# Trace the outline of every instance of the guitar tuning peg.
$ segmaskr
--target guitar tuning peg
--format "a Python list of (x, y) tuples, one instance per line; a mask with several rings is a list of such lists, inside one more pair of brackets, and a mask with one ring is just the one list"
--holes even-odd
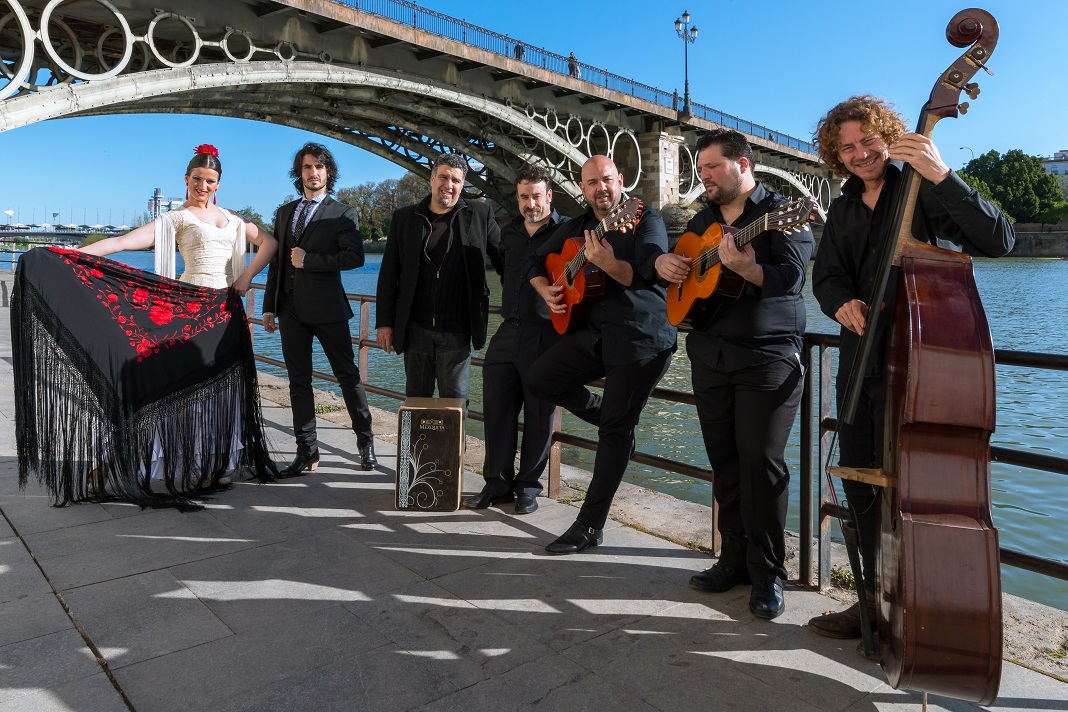
[(978, 84), (974, 82), (970, 82), (964, 87), (967, 94), (972, 100), (976, 99), (980, 93), (980, 90)]
[(958, 105), (958, 110), (961, 115), (966, 115), (968, 111), (969, 107), (969, 102), (963, 102)]

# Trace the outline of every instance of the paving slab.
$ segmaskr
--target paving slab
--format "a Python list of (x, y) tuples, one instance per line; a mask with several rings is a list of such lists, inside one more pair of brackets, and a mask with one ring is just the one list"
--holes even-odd
[(129, 712), (129, 708), (111, 682), (103, 672), (94, 675), (62, 684), (34, 693), (21, 696), (0, 704), (0, 712)]
[(195, 646), (234, 634), (224, 623), (169, 571), (163, 570), (128, 576), (78, 588), (64, 593), (64, 597), (91, 638), (104, 655), (113, 670)]
[(70, 629), (32, 638), (0, 647), (0, 703), (35, 694), (62, 684), (91, 676), (101, 672), (101, 668), (77, 631)]
[(29, 594), (20, 594), (10, 600), (0, 603), (0, 647), (73, 628), (72, 622), (52, 591)]

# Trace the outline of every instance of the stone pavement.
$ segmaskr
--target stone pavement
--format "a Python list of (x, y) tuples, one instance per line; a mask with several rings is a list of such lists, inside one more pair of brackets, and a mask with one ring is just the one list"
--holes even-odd
[[(701, 594), (687, 587), (689, 575), (712, 564), (707, 556), (611, 521), (603, 545), (579, 556), (551, 557), (542, 551), (576, 516), (572, 506), (543, 499), (536, 514), (516, 518), (507, 506), (478, 512), (405, 513), (393, 511), (394, 447), (379, 440), (380, 468), (369, 474), (358, 469), (353, 435), (337, 424), (320, 420), (323, 462), (316, 474), (269, 485), (238, 483), (192, 514), (113, 503), (53, 507), (35, 482), (21, 492), (17, 485), (7, 278), (0, 280), (0, 674), (0, 712), (19, 710), (315, 710), (537, 710), (541, 711), (842, 710), (858, 712), (920, 709), (920, 695), (889, 689), (878, 666), (855, 654), (855, 641), (832, 641), (812, 634), (804, 624), (814, 614), (839, 604), (812, 591), (788, 590), (786, 614), (771, 622), (754, 619), (747, 610), (748, 586), (720, 595)], [(1068, 684), (1006, 662), (997, 709), (1068, 710)], [(288, 412), (267, 403), (265, 411), (276, 447), (293, 454)], [(977, 705), (931, 696), (930, 709), (977, 710)], [(465, 490), (479, 490), (481, 479), (468, 473)]]

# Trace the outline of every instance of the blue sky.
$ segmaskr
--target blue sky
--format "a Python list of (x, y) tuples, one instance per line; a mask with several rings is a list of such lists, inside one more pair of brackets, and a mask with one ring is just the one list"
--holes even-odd
[[(642, 0), (518, 3), (505, 13), (499, 0), (426, 0), (419, 4), (565, 55), (573, 50), (581, 61), (668, 91), (683, 86), (683, 44), (672, 27), (676, 16), (688, 9), (700, 35), (690, 47), (690, 86), (693, 100), (808, 141), (818, 118), (835, 103), (855, 93), (875, 93), (892, 100), (912, 125), (936, 78), (961, 53), (944, 39), (945, 24), (968, 0), (903, 0), (869, 3), (816, 0), (721, 0), (675, 4)], [(220, 205), (237, 208), (250, 205), (266, 215), (293, 189), (286, 175), (293, 151), (312, 134), (262, 123), (210, 117), (145, 115), (53, 120), (0, 133), (4, 170), (0, 172), (0, 210), (17, 210), (16, 220), (43, 222), (59, 211), (61, 222), (120, 224), (143, 212), (152, 189), (158, 186), (170, 197), (181, 197), (183, 168), (194, 146), (207, 141), (219, 147), (225, 170), (219, 194)], [(1037, 156), (1068, 148), (1068, 93), (1064, 88), (1068, 2), (1061, 0), (986, 0), (982, 5), (999, 20), (1001, 36), (990, 65), (997, 76), (977, 75), (982, 93), (966, 116), (938, 124), (933, 137), (948, 164), (957, 169), (975, 153), (1020, 149)], [(345, 144), (324, 140), (335, 152), (341, 167), (341, 187), (403, 175), (401, 167)]]

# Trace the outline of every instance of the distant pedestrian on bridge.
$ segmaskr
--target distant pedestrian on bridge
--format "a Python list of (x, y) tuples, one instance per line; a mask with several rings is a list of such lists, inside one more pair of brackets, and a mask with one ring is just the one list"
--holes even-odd
[(461, 195), (469, 163), (457, 153), (442, 153), (434, 161), (430, 178), (430, 194), (419, 203), (399, 209), (393, 214), (377, 283), (376, 334), (378, 346), (389, 354), (394, 349), (404, 357), (407, 397), (433, 397), (436, 383), (438, 397), (468, 399), (471, 349), (485, 346), (488, 327), (489, 292), (486, 276), (487, 259), (500, 271), (500, 230), (489, 205), (483, 201), (467, 201)]
[(330, 197), (338, 177), (338, 166), (327, 146), (308, 142), (294, 156), (290, 176), (301, 197), (280, 207), (275, 216), (275, 233), (281, 248), (269, 268), (263, 307), (264, 328), (270, 333), (280, 329), (283, 360), (286, 364), (297, 449), (295, 459), (279, 473), (282, 478), (295, 477), (318, 468), (319, 461), (313, 388), (313, 338), (318, 340), (340, 386), (357, 443), (361, 468), (370, 472), (377, 463), (373, 442), (372, 419), (355, 357), (349, 323), (353, 313), (342, 282), (341, 272), (363, 266), (364, 252), (355, 209)]
[(577, 79), (580, 78), (580, 73), (581, 75), (579, 64), (574, 52), (570, 52), (568, 59), (568, 67), (570, 76)]
[(516, 60), (522, 61), (524, 56), (525, 50), (523, 44), (520, 42), (516, 42), (514, 49), (514, 56)]

